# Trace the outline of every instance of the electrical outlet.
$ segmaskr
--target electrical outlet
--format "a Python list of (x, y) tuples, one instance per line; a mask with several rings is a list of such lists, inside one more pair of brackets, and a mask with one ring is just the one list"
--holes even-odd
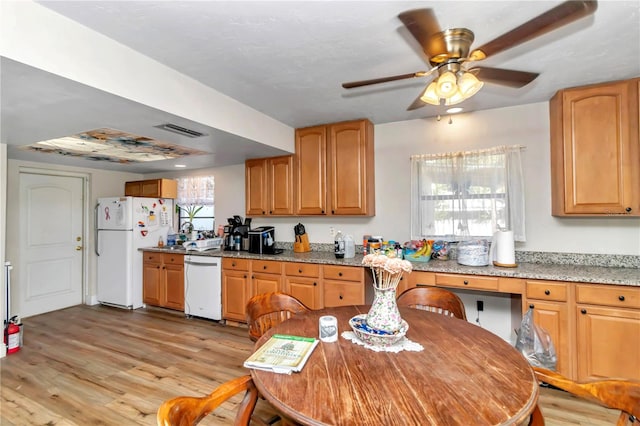
[(330, 227), (329, 230), (331, 237), (335, 237), (336, 231), (334, 227)]
[(477, 311), (480, 312), (484, 310), (484, 302), (480, 300), (478, 300), (477, 303)]

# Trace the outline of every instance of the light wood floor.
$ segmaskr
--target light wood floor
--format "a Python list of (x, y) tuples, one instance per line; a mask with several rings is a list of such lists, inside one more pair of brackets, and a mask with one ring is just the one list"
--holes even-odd
[[(151, 308), (129, 311), (100, 306), (78, 306), (24, 319), (24, 346), (19, 352), (9, 355), (0, 362), (1, 386), (0, 425), (154, 425), (156, 409), (163, 400), (180, 395), (204, 395), (224, 381), (248, 373), (241, 365), (253, 348), (246, 329), (221, 325), (215, 322), (201, 319), (186, 319), (182, 313)], [(575, 425), (594, 426), (615, 424), (617, 413), (578, 400), (560, 391), (542, 388), (540, 403), (548, 425)], [(224, 405), (201, 424), (229, 424), (240, 396)], [(267, 419), (274, 412), (266, 402), (259, 401), (256, 413), (262, 418)]]

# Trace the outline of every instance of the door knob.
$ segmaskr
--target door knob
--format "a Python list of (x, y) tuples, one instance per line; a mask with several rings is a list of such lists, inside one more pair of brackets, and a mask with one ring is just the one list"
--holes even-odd
[(77, 246), (76, 245), (75, 250), (78, 251), (82, 250), (83, 247), (81, 246)]
[(82, 237), (78, 236), (77, 238), (76, 236), (76, 241), (81, 241), (82, 239)]

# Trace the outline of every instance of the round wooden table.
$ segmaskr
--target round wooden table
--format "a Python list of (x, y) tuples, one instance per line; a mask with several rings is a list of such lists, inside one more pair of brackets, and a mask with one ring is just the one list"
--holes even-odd
[[(533, 372), (526, 360), (514, 348), (497, 336), (471, 323), (443, 315), (415, 309), (400, 308), (401, 315), (409, 324), (407, 338), (422, 345), (425, 349), (420, 352), (375, 352), (341, 337), (334, 343), (320, 342), (301, 372), (285, 375), (251, 369), (251, 375), (261, 394), (277, 409), (292, 420), (305, 425), (494, 425), (526, 424), (537, 403), (538, 385)], [(358, 314), (368, 312), (369, 306), (350, 306), (318, 310), (294, 317), (273, 328), (255, 344), (258, 349), (273, 333), (318, 337), (318, 318), (323, 315), (337, 316), (339, 332), (350, 331), (348, 320)]]

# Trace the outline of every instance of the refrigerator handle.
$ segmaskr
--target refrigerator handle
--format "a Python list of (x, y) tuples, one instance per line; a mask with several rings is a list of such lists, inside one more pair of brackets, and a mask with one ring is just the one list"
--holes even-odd
[(101, 204), (97, 203), (94, 209), (94, 233), (95, 231), (94, 240), (94, 249), (96, 256), (100, 256), (99, 252), (98, 251), (99, 236), (98, 225), (98, 210), (100, 205)]

